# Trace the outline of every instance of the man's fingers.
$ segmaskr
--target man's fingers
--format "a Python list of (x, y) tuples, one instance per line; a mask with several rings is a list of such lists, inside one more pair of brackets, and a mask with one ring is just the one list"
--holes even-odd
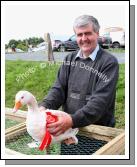
[(60, 135), (60, 134), (65, 132), (66, 130), (72, 126), (72, 117), (71, 119), (70, 115), (66, 114), (63, 116), (58, 117), (58, 121), (57, 122), (49, 123), (48, 122), (47, 127), (49, 131), (52, 135), (56, 135), (56, 136)]
[(58, 121), (56, 122), (47, 124), (47, 128), (52, 128), (56, 127), (60, 125), (60, 121)]
[(64, 132), (61, 130), (56, 133), (52, 135), (57, 136), (58, 136), (62, 134)]
[(63, 130), (62, 129), (59, 125), (58, 127), (52, 128), (48, 128), (47, 130), (53, 135), (59, 134), (57, 133)]

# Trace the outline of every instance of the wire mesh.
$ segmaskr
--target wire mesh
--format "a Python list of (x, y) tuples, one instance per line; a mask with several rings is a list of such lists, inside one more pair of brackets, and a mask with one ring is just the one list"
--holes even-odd
[(30, 147), (26, 144), (33, 142), (33, 140), (30, 135), (26, 132), (24, 133), (23, 134), (14, 136), (14, 138), (12, 139), (7, 140), (6, 143), (6, 148), (8, 148), (21, 153), (29, 155), (41, 155), (46, 154), (46, 151), (41, 151), (37, 148), (28, 148)]
[[(25, 133), (13, 135), (15, 136), (6, 140), (6, 148), (25, 154), (30, 155), (42, 155), (49, 154), (54, 155), (52, 154), (60, 155), (58, 154), (65, 155), (90, 155), (94, 153), (103, 146), (107, 143), (106, 141), (94, 139), (95, 138), (90, 138), (85, 136), (77, 135), (78, 140), (78, 144), (76, 146), (75, 144), (67, 145), (65, 143), (59, 144), (60, 143), (50, 145), (48, 149), (43, 151), (41, 151), (37, 148), (30, 148), (27, 144), (33, 142), (33, 140), (31, 136), (26, 132)], [(20, 122), (14, 120), (6, 119), (5, 122), (6, 128), (8, 128), (12, 126), (16, 125)]]
[(100, 140), (99, 140), (92, 138), (91, 138), (84, 136), (77, 135), (78, 140), (78, 144), (76, 146), (75, 144), (67, 145), (63, 143), (61, 145), (61, 155), (90, 155), (94, 153), (108, 142)]
[(6, 118), (5, 121), (5, 127), (6, 129), (11, 127), (20, 123), (19, 121), (14, 120)]
[(69, 145), (67, 145), (63, 143), (61, 145), (59, 144), (52, 144), (47, 150), (41, 151), (37, 148), (29, 148), (27, 144), (32, 142), (33, 141), (32, 139), (26, 131), (24, 134), (17, 136), (19, 135), (15, 136), (14, 135), (14, 139), (11, 139), (7, 140), (6, 145), (7, 148), (14, 150), (18, 152), (20, 152), (24, 154), (31, 155), (43, 155), (47, 154), (56, 155), (62, 154), (60, 155), (90, 155), (97, 151), (100, 148), (107, 143), (106, 141), (98, 140), (91, 138), (93, 139), (83, 136), (77, 135), (78, 141), (79, 141), (77, 145), (73, 144)]

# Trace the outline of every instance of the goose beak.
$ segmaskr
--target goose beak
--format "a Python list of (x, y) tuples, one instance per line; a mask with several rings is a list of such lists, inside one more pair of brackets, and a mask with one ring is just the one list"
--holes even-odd
[(17, 111), (22, 105), (20, 101), (16, 102), (15, 103), (15, 107), (14, 105), (13, 111), (14, 113), (17, 112)]

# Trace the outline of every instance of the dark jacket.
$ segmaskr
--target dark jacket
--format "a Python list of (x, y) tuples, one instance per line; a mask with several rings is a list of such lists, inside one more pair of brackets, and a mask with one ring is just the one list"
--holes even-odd
[(115, 99), (116, 89), (116, 85), (118, 78), (118, 72), (119, 66), (117, 60), (114, 56), (100, 48), (97, 54), (95, 61), (93, 61), (89, 58), (86, 59), (76, 58), (77, 52), (73, 52), (68, 55), (65, 59), (62, 65), (59, 70), (57, 78), (55, 83), (48, 95), (40, 104), (40, 105), (50, 109), (58, 109), (61, 105), (64, 111), (71, 114), (73, 122), (73, 127), (81, 127), (86, 126), (90, 124), (95, 124), (114, 127), (115, 123), (114, 114)]

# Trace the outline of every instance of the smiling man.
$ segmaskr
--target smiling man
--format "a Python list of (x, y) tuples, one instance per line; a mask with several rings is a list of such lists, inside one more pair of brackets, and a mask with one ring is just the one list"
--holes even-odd
[(87, 57), (93, 52), (96, 47), (98, 43), (99, 31), (99, 27), (100, 27), (97, 21), (96, 25), (97, 23), (97, 28), (96, 28), (90, 23), (84, 25), (78, 26), (77, 22), (80, 20), (77, 20), (74, 25), (74, 32), (75, 32), (78, 45), (81, 50), (84, 57)]
[[(114, 56), (99, 47), (98, 43), (98, 39), (100, 26), (96, 18), (92, 16), (87, 15), (83, 15), (75, 19), (73, 27), (80, 50), (73, 52), (66, 56), (64, 62), (70, 62), (69, 65), (64, 64), (60, 67), (56, 81), (54, 85), (49, 92), (49, 93), (40, 104), (40, 109), (53, 109), (57, 110), (62, 106), (64, 113), (59, 118), (57, 122), (48, 125), (49, 131), (54, 135), (58, 135), (62, 133), (70, 127), (75, 128), (83, 127), (92, 124), (96, 124), (106, 126), (114, 127), (115, 123), (114, 113), (115, 109), (115, 103), (116, 85), (118, 78), (118, 70), (119, 68), (117, 60)], [(103, 79), (104, 75), (107, 79)], [(75, 64), (73, 66), (70, 64)]]

